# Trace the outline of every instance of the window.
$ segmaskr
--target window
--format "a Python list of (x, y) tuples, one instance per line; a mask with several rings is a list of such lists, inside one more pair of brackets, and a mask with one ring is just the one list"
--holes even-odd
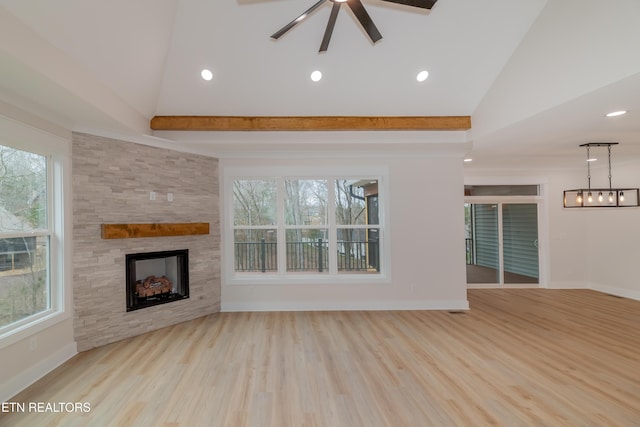
[(6, 331), (28, 322), (33, 317), (46, 312), (51, 308), (51, 295), (49, 283), (49, 252), (51, 233), (51, 218), (49, 206), (49, 162), (45, 156), (0, 145), (0, 334)]
[(464, 192), (465, 196), (540, 196), (540, 185), (464, 185)]
[(336, 176), (328, 177), (271, 177), (259, 178), (235, 176), (230, 178), (232, 215), (229, 245), (234, 246), (232, 252), (234, 277), (268, 277), (299, 276), (321, 278), (340, 276), (348, 279), (356, 276), (379, 277), (385, 272), (381, 262), (383, 223), (380, 219), (379, 198), (380, 176), (367, 175), (355, 177)]
[(238, 180), (233, 182), (234, 242), (235, 271), (251, 272), (256, 271), (268, 272), (277, 271), (277, 235), (275, 226), (277, 222), (276, 214), (277, 202), (277, 182), (273, 180)]

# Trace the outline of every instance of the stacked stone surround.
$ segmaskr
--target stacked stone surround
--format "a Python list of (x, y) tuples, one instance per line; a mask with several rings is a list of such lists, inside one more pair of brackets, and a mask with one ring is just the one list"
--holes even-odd
[[(73, 201), (73, 265), (74, 333), (79, 352), (205, 315), (220, 311), (220, 255), (218, 159), (184, 153), (75, 132), (72, 145)], [(125, 283), (125, 254), (134, 253), (174, 250), (189, 249), (190, 298), (130, 312), (126, 312)], [(105, 240), (101, 238), (101, 223), (172, 223), (209, 222), (211, 234), (205, 235)], [(150, 200), (150, 191), (156, 192), (156, 201)], [(173, 193), (173, 202), (167, 201), (167, 193)]]

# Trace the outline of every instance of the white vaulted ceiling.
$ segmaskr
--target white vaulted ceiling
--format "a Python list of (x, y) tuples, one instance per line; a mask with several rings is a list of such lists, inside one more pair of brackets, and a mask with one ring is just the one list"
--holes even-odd
[[(294, 143), (291, 135), (246, 135), (204, 132), (154, 132), (149, 129), (149, 120), (156, 115), (244, 115), (271, 116), (340, 115), (409, 116), (472, 115), (473, 128), (462, 138), (473, 143), (474, 166), (526, 165), (574, 167), (582, 153), (576, 145), (594, 140), (619, 141), (616, 155), (640, 156), (640, 3), (636, 0), (612, 0), (605, 3), (587, 0), (439, 0), (431, 11), (374, 0), (362, 1), (384, 38), (373, 46), (348, 8), (342, 6), (327, 53), (317, 53), (331, 9), (329, 1), (276, 42), (268, 37), (316, 2), (313, 0), (0, 0), (0, 97), (5, 102), (74, 130), (134, 137), (153, 135), (211, 154), (228, 145), (255, 144), (260, 137), (272, 142)], [(424, 132), (412, 138), (446, 142), (447, 135)], [(630, 110), (626, 116), (606, 120), (603, 114), (616, 109)], [(199, 77), (201, 69), (210, 68), (215, 76), (209, 83)], [(419, 70), (429, 70), (429, 78), (421, 84), (414, 79)], [(323, 72), (323, 79), (315, 84), (308, 76), (315, 69)], [(357, 141), (370, 135), (350, 137)]]

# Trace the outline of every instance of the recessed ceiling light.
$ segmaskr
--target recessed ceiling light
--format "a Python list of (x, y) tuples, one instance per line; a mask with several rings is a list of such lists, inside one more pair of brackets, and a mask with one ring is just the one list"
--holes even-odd
[(625, 110), (620, 110), (618, 111), (611, 112), (607, 114), (606, 113), (606, 117), (614, 117), (626, 114), (628, 112)]
[(599, 160), (596, 158), (591, 158), (587, 159), (587, 162), (593, 162)]
[(208, 81), (212, 80), (213, 76), (213, 72), (208, 69), (203, 69), (201, 72), (201, 76), (204, 80)]
[(317, 82), (321, 80), (322, 78), (322, 73), (318, 70), (316, 70), (311, 73), (310, 77), (312, 81)]
[(421, 71), (417, 74), (416, 79), (418, 82), (422, 82), (426, 80), (427, 79), (429, 75), (428, 71), (424, 70), (422, 71)]
[(462, 161), (467, 162), (471, 162), (474, 160), (471, 158), (466, 158)]

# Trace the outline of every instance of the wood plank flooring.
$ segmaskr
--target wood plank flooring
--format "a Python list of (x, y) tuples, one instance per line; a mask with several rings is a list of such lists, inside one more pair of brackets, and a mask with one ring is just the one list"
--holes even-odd
[(469, 289), (470, 312), (427, 311), (232, 313), (215, 314), (82, 353), (12, 399), (16, 402), (89, 402), (90, 413), (62, 413), (0, 414), (1, 426), (360, 426), (640, 426), (640, 302), (584, 290), (502, 289)]

